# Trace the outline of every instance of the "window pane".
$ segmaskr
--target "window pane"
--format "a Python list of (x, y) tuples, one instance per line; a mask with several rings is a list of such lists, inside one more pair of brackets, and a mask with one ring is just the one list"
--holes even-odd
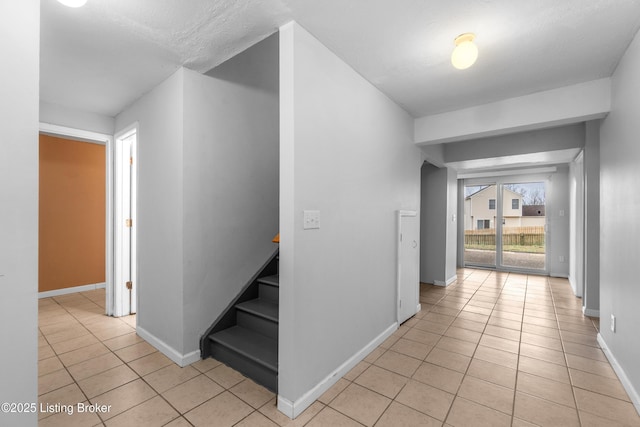
[[(545, 201), (545, 186), (543, 182), (531, 182), (527, 183), (505, 183), (503, 189), (503, 208), (502, 247), (502, 266), (522, 269), (541, 270), (545, 269), (545, 218), (543, 214)], [(508, 207), (508, 200), (511, 200), (511, 208)]]
[(464, 217), (464, 261), (466, 265), (495, 266), (496, 260), (495, 231), (496, 211), (497, 189), (495, 184), (485, 185), (465, 186)]

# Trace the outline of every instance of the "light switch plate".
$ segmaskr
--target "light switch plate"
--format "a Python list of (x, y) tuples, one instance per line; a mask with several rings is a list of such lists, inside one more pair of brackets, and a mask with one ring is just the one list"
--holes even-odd
[(310, 229), (320, 229), (320, 211), (314, 210), (305, 210), (304, 212), (303, 227), (305, 230)]

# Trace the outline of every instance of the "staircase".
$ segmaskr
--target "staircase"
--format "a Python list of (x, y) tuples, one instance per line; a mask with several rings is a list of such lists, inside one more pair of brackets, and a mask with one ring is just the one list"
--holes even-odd
[(278, 360), (278, 321), (279, 277), (277, 273), (277, 255), (273, 261), (266, 266), (258, 276), (241, 294), (227, 311), (210, 329), (201, 342), (202, 358), (211, 356), (236, 370), (272, 391), (277, 392)]

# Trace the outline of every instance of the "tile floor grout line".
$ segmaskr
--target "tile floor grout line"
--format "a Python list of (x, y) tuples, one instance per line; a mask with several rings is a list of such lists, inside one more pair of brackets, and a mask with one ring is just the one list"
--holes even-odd
[(519, 336), (518, 345), (517, 363), (516, 364), (515, 377), (513, 393), (511, 424), (513, 427), (516, 417), (516, 407), (517, 391), (520, 368), (521, 347), (522, 341), (522, 332), (526, 307), (526, 303), (528, 288), (528, 275), (527, 278), (527, 282), (525, 285), (523, 300), (522, 314), (521, 315)]
[(560, 343), (562, 348), (563, 356), (567, 373), (569, 380), (573, 401), (575, 406), (575, 410), (579, 425), (582, 426), (582, 421), (575, 392), (575, 388), (573, 382), (573, 378), (569, 369), (569, 365), (567, 357), (566, 349), (559, 321), (557, 315), (558, 317), (555, 295), (554, 297), (553, 287), (549, 278), (547, 282), (548, 283), (554, 310), (558, 332), (560, 336)]

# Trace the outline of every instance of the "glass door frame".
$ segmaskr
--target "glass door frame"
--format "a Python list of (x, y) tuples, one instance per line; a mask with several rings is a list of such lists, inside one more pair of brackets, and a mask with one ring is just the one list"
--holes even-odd
[[(514, 175), (496, 176), (484, 178), (471, 178), (461, 179), (461, 184), (459, 188), (461, 191), (462, 208), (460, 211), (462, 217), (461, 226), (462, 232), (457, 244), (461, 245), (462, 263), (464, 267), (474, 267), (495, 269), (497, 271), (501, 271), (519, 273), (525, 273), (549, 275), (549, 249), (548, 202), (548, 198), (551, 178), (550, 174), (524, 174), (522, 175)], [(531, 183), (533, 182), (543, 182), (545, 186), (545, 208), (546, 210), (544, 230), (545, 238), (545, 263), (543, 269), (534, 269), (510, 266), (503, 265), (503, 243), (502, 239), (503, 225), (504, 188), (505, 184), (518, 184)], [(465, 248), (464, 247), (464, 188), (467, 186), (475, 186), (478, 185), (496, 185), (496, 212), (495, 231), (496, 233), (495, 264), (467, 263), (464, 257)]]
[[(467, 262), (464, 256), (466, 251), (465, 244), (465, 236), (466, 236), (464, 224), (466, 220), (464, 210), (465, 202), (466, 198), (465, 193), (465, 188), (468, 186), (477, 186), (479, 187), (484, 186), (488, 187), (492, 186), (496, 186), (496, 192), (498, 186), (495, 178), (483, 179), (462, 180), (462, 216), (463, 220), (461, 222), (463, 231), (461, 240), (462, 244), (463, 263), (464, 267), (479, 268), (485, 268), (496, 269), (498, 265), (498, 252), (497, 247), (498, 243), (497, 226), (499, 221), (497, 214), (499, 209), (497, 200), (498, 198), (496, 193), (496, 201), (495, 208), (496, 212), (494, 228), (496, 248), (494, 250), (494, 263)], [(477, 191), (477, 193), (484, 190), (484, 189)], [(473, 230), (473, 222), (471, 225)]]

